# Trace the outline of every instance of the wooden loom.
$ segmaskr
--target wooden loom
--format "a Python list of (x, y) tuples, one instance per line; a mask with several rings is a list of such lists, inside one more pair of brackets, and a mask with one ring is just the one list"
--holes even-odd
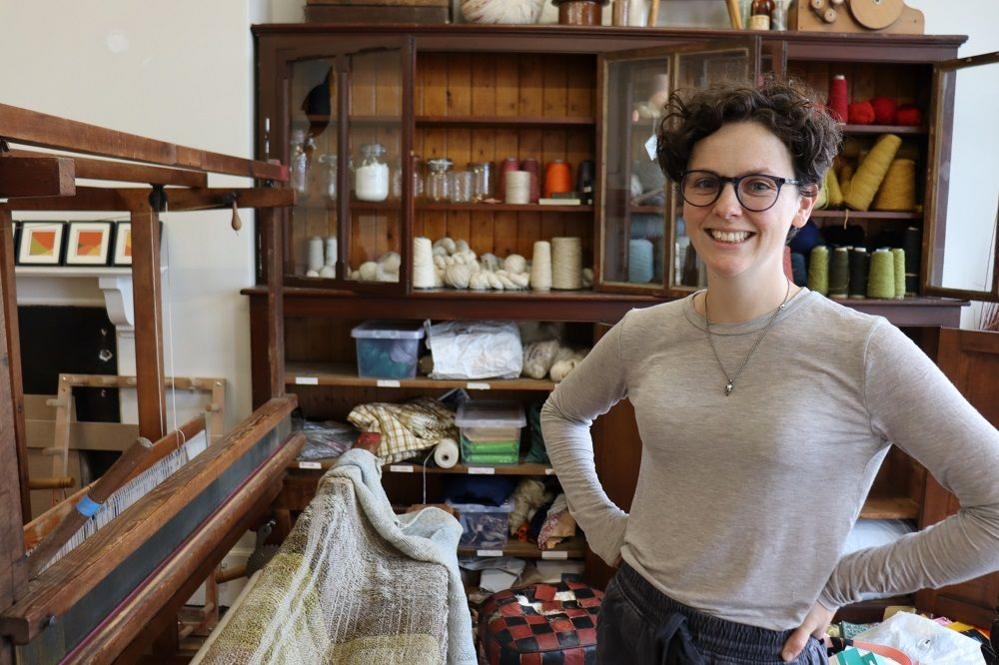
[[(158, 233), (160, 212), (232, 208), (234, 229), (241, 227), (236, 208), (255, 208), (271, 248), (265, 259), (272, 322), (282, 320), (279, 259), (281, 239), (274, 210), (295, 203), (285, 166), (201, 151), (0, 104), (0, 320), (0, 351), (4, 373), (0, 380), (0, 534), (0, 663), (133, 662), (155, 638), (157, 650), (176, 648), (178, 610), (244, 532), (264, 518), (279, 489), (283, 471), (300, 450), (304, 437), (291, 434), (290, 414), (297, 404), (276, 379), (270, 387), (270, 399), (239, 425), (127, 507), (100, 530), (47, 566), (42, 565), (76, 530), (77, 524), (128, 482), (151, 470), (206, 428), (203, 416), (171, 432), (163, 431), (166, 413)], [(27, 526), (21, 525), (28, 506), (27, 458), (17, 321), (11, 212), (15, 210), (128, 212), (132, 223), (137, 394), (140, 438), (102, 478), (82, 489)], [(208, 172), (253, 178), (259, 186), (221, 189), (207, 187)], [(267, 332), (271, 363), (278, 369), (283, 357), (280, 326), (272, 326)], [(145, 184), (149, 187), (77, 187), (76, 177)], [(10, 148), (10, 142), (74, 154), (57, 154)]]

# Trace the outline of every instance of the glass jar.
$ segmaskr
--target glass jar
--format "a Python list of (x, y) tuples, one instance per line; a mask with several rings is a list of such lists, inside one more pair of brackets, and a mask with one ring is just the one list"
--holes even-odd
[(492, 198), (493, 194), (492, 185), (492, 162), (481, 162), (479, 163), (470, 163), (469, 168), (473, 176), (473, 201), (480, 202)]
[(444, 202), (449, 200), (449, 193), (448, 173), (453, 163), (450, 159), (444, 158), (436, 158), (428, 160), (428, 172), (426, 180), (426, 194), (431, 201), (438, 202)]
[(355, 170), (355, 192), (357, 199), (361, 201), (376, 202), (384, 201), (388, 198), (389, 190), (389, 168), (381, 159), (386, 153), (385, 147), (378, 143), (364, 144), (361, 149), (363, 158), (361, 165)]
[(337, 177), (337, 171), (338, 159), (336, 154), (322, 154), (317, 160), (326, 166), (325, 189), (327, 197), (331, 201), (336, 201), (338, 184)]
[(291, 136), (291, 146), (289, 162), (290, 168), (290, 185), (297, 193), (303, 196), (307, 194), (308, 188), (308, 173), (309, 167), (308, 156), (305, 150), (306, 144), (305, 130), (297, 129), (292, 131)]
[[(417, 154), (413, 156), (413, 194), (414, 198), (422, 197), (424, 191), (424, 183), (422, 173), (422, 161)], [(401, 158), (397, 158), (392, 178), (392, 195), (394, 199), (402, 199), (402, 162)]]
[(471, 203), (473, 199), (473, 175), (471, 171), (453, 171), (448, 174), (449, 200), (454, 203)]

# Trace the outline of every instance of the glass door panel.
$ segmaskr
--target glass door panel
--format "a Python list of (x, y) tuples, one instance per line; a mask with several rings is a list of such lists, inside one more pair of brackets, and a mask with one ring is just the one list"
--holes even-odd
[[(758, 69), (759, 47), (753, 40), (729, 44), (678, 50), (674, 57), (673, 68), (675, 73), (673, 90), (681, 94), (723, 83), (753, 84)], [(675, 295), (681, 295), (707, 285), (706, 265), (700, 259), (686, 232), (683, 216), (683, 201), (675, 184), (670, 183), (666, 190), (666, 210), (668, 217), (668, 236), (670, 263), (668, 290)]]
[[(934, 199), (930, 204), (929, 254), (927, 260), (924, 293), (999, 302), (997, 235), (999, 227), (999, 131), (982, 109), (995, 108), (999, 101), (999, 89), (993, 84), (999, 72), (999, 52), (939, 64), (935, 68), (935, 97), (931, 139), (936, 183)], [(949, 123), (947, 117), (948, 113), (953, 113)]]
[(289, 143), (286, 147), (292, 187), (297, 191), (297, 202), (292, 214), (290, 239), (291, 273), (297, 276), (330, 279), (335, 277), (338, 229), (337, 200), (338, 107), (334, 58), (297, 61), (291, 65)]
[(601, 63), (603, 105), (599, 218), (601, 233), (601, 284), (632, 289), (663, 290), (665, 179), (655, 159), (655, 134), (670, 92), (671, 52), (657, 49), (655, 53), (643, 52), (604, 56)]
[(379, 49), (356, 52), (346, 56), (347, 78), (349, 82), (349, 116), (346, 136), (349, 178), (349, 205), (347, 210), (345, 279), (356, 282), (399, 283), (401, 273), (403, 201), (403, 59), (401, 49)]

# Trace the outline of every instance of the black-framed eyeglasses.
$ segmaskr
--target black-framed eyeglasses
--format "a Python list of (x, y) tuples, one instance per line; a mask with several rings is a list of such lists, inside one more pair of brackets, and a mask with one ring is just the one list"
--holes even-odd
[(716, 203), (725, 184), (732, 183), (739, 203), (748, 211), (761, 212), (773, 207), (777, 201), (783, 184), (799, 186), (802, 181), (764, 174), (750, 174), (738, 177), (725, 177), (711, 171), (701, 170), (691, 170), (683, 173), (680, 184), (680, 190), (684, 200), (689, 204), (696, 207), (706, 207)]

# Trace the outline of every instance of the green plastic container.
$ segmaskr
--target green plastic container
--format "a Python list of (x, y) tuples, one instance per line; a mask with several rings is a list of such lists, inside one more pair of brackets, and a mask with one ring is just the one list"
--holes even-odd
[(519, 463), (520, 433), (526, 424), (523, 409), (519, 402), (481, 401), (468, 401), (460, 406), (454, 422), (460, 427), (461, 460), (467, 464), (480, 465), (505, 465)]

